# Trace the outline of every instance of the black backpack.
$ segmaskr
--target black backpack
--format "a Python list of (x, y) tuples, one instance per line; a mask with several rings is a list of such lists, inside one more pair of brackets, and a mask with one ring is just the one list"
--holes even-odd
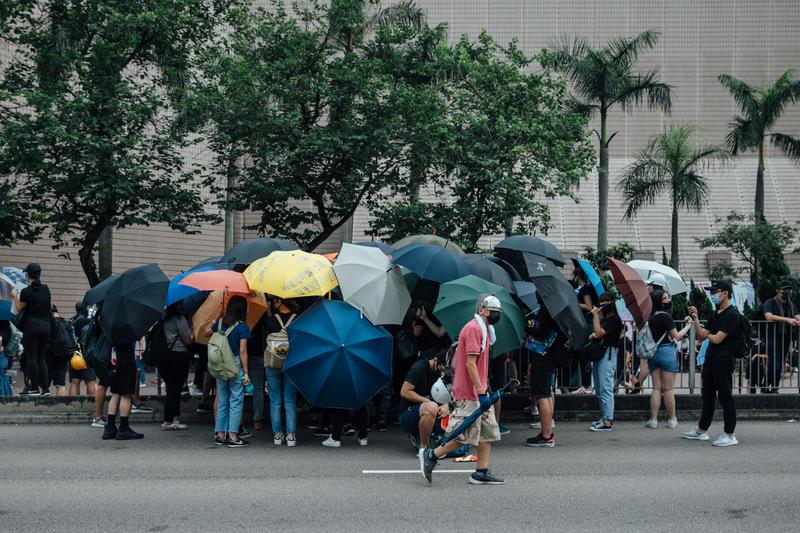
[(731, 347), (731, 351), (735, 358), (740, 358), (749, 357), (756, 344), (753, 339), (753, 333), (751, 325), (748, 319), (741, 313), (736, 310), (735, 311), (739, 319), (739, 326), (733, 336)]
[(71, 327), (64, 318), (54, 316), (51, 320), (51, 329), (49, 346), (49, 350), (54, 358), (62, 360), (68, 360), (75, 352), (77, 348), (77, 344)]
[[(168, 346), (164, 326), (167, 319), (161, 318), (147, 331), (145, 338), (146, 346), (141, 358), (147, 366), (157, 366), (168, 354), (171, 347)], [(177, 337), (173, 342), (173, 348), (177, 341)]]

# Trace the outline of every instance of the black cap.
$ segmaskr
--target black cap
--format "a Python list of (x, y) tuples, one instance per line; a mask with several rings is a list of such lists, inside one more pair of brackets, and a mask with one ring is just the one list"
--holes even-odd
[(41, 273), (41, 266), (37, 263), (29, 263), (23, 271), (23, 272), (27, 273), (32, 277), (38, 277)]
[(782, 279), (784, 280), (781, 280), (778, 286), (778, 290), (785, 289), (791, 289), (793, 286), (791, 282), (787, 279)]
[(733, 294), (732, 286), (730, 282), (726, 280), (713, 280), (711, 286), (708, 290), (712, 292), (719, 290), (726, 291), (729, 295)]

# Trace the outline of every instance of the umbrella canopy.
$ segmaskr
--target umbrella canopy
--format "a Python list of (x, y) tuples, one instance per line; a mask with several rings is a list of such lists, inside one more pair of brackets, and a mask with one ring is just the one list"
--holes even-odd
[(209, 291), (223, 290), (232, 293), (244, 295), (250, 294), (251, 290), (243, 274), (234, 271), (226, 270), (204, 270), (189, 273), (177, 283), (180, 285), (191, 287), (198, 290)]
[(645, 283), (637, 272), (631, 267), (621, 261), (608, 257), (608, 265), (613, 277), (615, 285), (623, 299), (628, 310), (632, 315), (637, 328), (641, 328), (649, 319), (652, 309), (652, 301), (648, 290)]
[(344, 243), (333, 268), (338, 279), (344, 301), (363, 312), (373, 324), (402, 324), (407, 310), (411, 304), (411, 297), (400, 269), (394, 266), (384, 253), (376, 248), (358, 246)]
[(686, 293), (690, 291), (678, 272), (670, 267), (653, 261), (639, 260), (634, 260), (626, 263), (636, 271), (643, 280), (647, 281), (655, 274), (661, 274), (666, 284), (663, 288), (672, 295)]
[(444, 283), (471, 274), (469, 267), (463, 258), (443, 248), (427, 244), (412, 244), (396, 251), (393, 257), (394, 263), (405, 267), (416, 273), (423, 280), (427, 280), (439, 283)]
[(231, 265), (230, 263), (224, 262), (222, 260), (222, 256), (218, 256), (214, 257), (210, 257), (203, 260), (191, 268), (186, 271), (193, 271), (198, 270), (202, 268), (206, 268), (212, 270), (226, 269), (230, 269)]
[(495, 246), (495, 252), (500, 251), (499, 257), (503, 257), (502, 251), (511, 252), (525, 252), (532, 253), (547, 258), (561, 268), (565, 265), (565, 260), (557, 248), (549, 242), (536, 236), (526, 235), (513, 235), (503, 240)]
[(390, 256), (394, 253), (395, 250), (393, 246), (385, 243), (373, 241), (362, 241), (360, 242), (354, 243), (355, 245), (380, 249), (385, 255)]
[(105, 295), (103, 307), (100, 317), (100, 327), (114, 344), (132, 343), (140, 339), (155, 322), (162, 316), (169, 280), (156, 264), (150, 264), (133, 268), (121, 274), (112, 282)]
[(503, 287), (491, 283), (474, 275), (469, 275), (441, 285), (438, 298), (434, 312), (452, 339), (456, 339), (462, 328), (475, 316), (478, 297), (483, 294), (495, 295), (500, 301), (502, 310), (500, 322), (494, 326), (497, 339), (493, 347), (493, 356), (495, 357), (516, 349), (520, 347), (524, 336), (525, 322), (521, 311), (511, 296)]
[(594, 289), (597, 296), (598, 297), (604, 294), (605, 290), (598, 274), (592, 265), (584, 259), (571, 257), (571, 259), (575, 267), (581, 269), (585, 274), (588, 281)]
[(169, 283), (165, 304), (165, 308), (171, 305), (201, 291), (194, 287), (182, 284), (181, 281), (194, 272), (205, 272), (215, 270), (210, 266), (200, 267), (190, 271), (175, 276)]
[(15, 267), (8, 266), (4, 266), (1, 271), (14, 285), (17, 290), (20, 290), (28, 286), (27, 279), (24, 272), (20, 269)]
[(531, 280), (535, 285), (543, 303), (556, 323), (568, 338), (569, 347), (574, 349), (583, 346), (589, 333), (589, 329), (578, 303), (573, 287), (555, 267), (550, 261), (531, 254), (526, 254), (528, 263), (526, 268), (531, 274)]
[(532, 282), (522, 281), (514, 281), (513, 283), (515, 288), (516, 296), (528, 309), (532, 313), (538, 311), (540, 305), (536, 296), (536, 287)]
[[(11, 308), (11, 302), (6, 300), (0, 300), (0, 320), (12, 320), (13, 316)], [(6, 341), (6, 339), (3, 340)]]
[(513, 281), (524, 281), (522, 276), (517, 268), (507, 261), (500, 258), (495, 255), (486, 255), (485, 257), (490, 261), (494, 263), (502, 268), (506, 271)]
[(4, 274), (0, 273), (0, 300), (10, 300), (12, 292), (15, 290), (19, 290), (14, 282)]
[(266, 257), (274, 251), (284, 251), (297, 250), (298, 246), (292, 242), (281, 239), (273, 238), (256, 238), (242, 241), (230, 248), (221, 259), (221, 262), (232, 264), (249, 265), (258, 259)]
[(250, 287), (254, 290), (283, 298), (294, 298), (306, 296), (322, 296), (333, 290), (338, 284), (331, 262), (323, 256), (297, 250), (293, 251), (277, 251), (264, 258), (256, 260), (245, 270), (244, 275)]
[(413, 291), (420, 280), (419, 276), (411, 270), (402, 266), (398, 266), (399, 270), (403, 278), (407, 288), (410, 292)]
[(502, 287), (512, 294), (516, 292), (512, 278), (507, 271), (498, 263), (490, 259), (491, 256), (480, 254), (466, 254), (464, 258), (473, 274), (489, 282)]
[(297, 387), (313, 407), (353, 409), (360, 407), (392, 379), (392, 337), (381, 327), (374, 326), (356, 309), (345, 302), (321, 299), (288, 327), (289, 349), (283, 372)]
[[(222, 317), (228, 303), (233, 295), (224, 291), (214, 291), (209, 293), (197, 310), (192, 315), (192, 330), (197, 343), (202, 344), (207, 344), (209, 339), (205, 334), (208, 327)], [(251, 331), (267, 310), (268, 305), (265, 297), (262, 293), (252, 292), (246, 296), (247, 302), (247, 315), (246, 322)]]
[(106, 294), (120, 276), (122, 274), (114, 274), (99, 283), (94, 287), (85, 292), (84, 301), (87, 305), (94, 305), (105, 300)]
[(436, 235), (412, 235), (399, 240), (392, 245), (395, 250), (414, 244), (425, 244), (445, 249), (458, 255), (464, 256), (464, 251), (456, 244), (449, 240)]

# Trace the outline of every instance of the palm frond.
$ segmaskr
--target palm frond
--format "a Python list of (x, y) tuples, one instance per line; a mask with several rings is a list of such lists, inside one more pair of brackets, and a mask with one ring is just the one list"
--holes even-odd
[(659, 34), (651, 30), (647, 30), (634, 37), (629, 39), (622, 38), (614, 39), (608, 42), (607, 47), (611, 62), (621, 65), (627, 68), (636, 62), (641, 52), (654, 48), (658, 40)]
[(761, 140), (761, 133), (757, 124), (752, 118), (748, 118), (736, 115), (734, 121), (730, 124), (728, 133), (726, 135), (726, 144), (733, 156), (746, 151), (757, 147)]
[(752, 116), (756, 113), (759, 106), (757, 99), (755, 95), (757, 89), (728, 74), (723, 74), (718, 77), (720, 84), (732, 94), (734, 100), (746, 116)]
[(413, 0), (408, 0), (381, 9), (370, 16), (365, 23), (365, 29), (370, 30), (379, 26), (390, 26), (394, 25), (413, 28), (418, 31), (423, 28), (426, 22), (426, 14), (425, 10), (417, 6)]
[(762, 119), (767, 129), (774, 125), (778, 120), (788, 105), (794, 104), (800, 101), (800, 80), (794, 80), (794, 72), (788, 69), (764, 94), (762, 105)]
[(788, 158), (796, 161), (800, 161), (800, 139), (784, 134), (778, 133), (774, 133), (770, 135), (773, 146), (774, 145), (782, 150)]
[(674, 200), (677, 206), (694, 211), (699, 211), (706, 205), (709, 194), (708, 179), (694, 171), (686, 171), (674, 183), (672, 192)]
[(580, 62), (586, 55), (591, 48), (587, 40), (578, 36), (563, 35), (550, 40), (547, 45), (550, 56), (551, 67), (566, 71), (572, 67), (576, 62)]
[(668, 173), (658, 156), (657, 142), (651, 142), (650, 146), (642, 152), (635, 162), (628, 166), (616, 187), (623, 193), (623, 198), (627, 207), (623, 218), (628, 219), (635, 215), (642, 207), (653, 204), (658, 196), (668, 189), (670, 182)]
[(656, 68), (644, 74), (632, 75), (620, 89), (614, 98), (613, 103), (619, 103), (625, 109), (639, 106), (643, 101), (647, 101), (649, 108), (653, 109), (660, 108), (669, 113), (671, 109), (671, 86), (658, 80), (658, 72)]

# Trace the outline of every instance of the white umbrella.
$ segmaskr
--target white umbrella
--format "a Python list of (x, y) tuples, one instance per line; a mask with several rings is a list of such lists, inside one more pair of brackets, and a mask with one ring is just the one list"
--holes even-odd
[(393, 265), (387, 256), (378, 249), (344, 243), (333, 268), (338, 279), (344, 301), (359, 309), (374, 325), (393, 324), (401, 324), (411, 303), (411, 298), (401, 271)]
[(654, 276), (653, 282), (657, 285), (663, 286), (666, 291), (673, 295), (685, 293), (689, 292), (687, 286), (677, 271), (670, 267), (653, 261), (639, 260), (634, 260), (627, 263), (632, 268), (649, 284)]

